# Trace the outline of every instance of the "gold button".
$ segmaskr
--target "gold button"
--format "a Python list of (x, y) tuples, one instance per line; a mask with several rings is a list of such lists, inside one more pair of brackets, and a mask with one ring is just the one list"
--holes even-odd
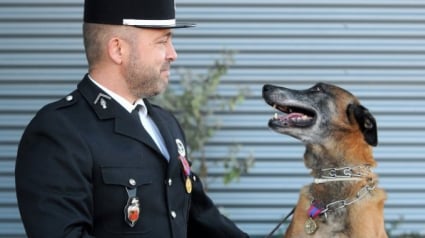
[(68, 101), (68, 102), (73, 100), (73, 96), (72, 95), (68, 95), (67, 97), (66, 95), (66, 99), (65, 97), (66, 101)]
[(176, 218), (177, 215), (175, 211), (171, 211), (171, 216), (172, 218)]
[(170, 177), (168, 180), (168, 186), (172, 186), (173, 181), (172, 180)]

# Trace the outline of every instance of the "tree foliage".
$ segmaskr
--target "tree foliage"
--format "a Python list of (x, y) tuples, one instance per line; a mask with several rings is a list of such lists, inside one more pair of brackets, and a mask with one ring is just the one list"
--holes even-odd
[[(189, 69), (179, 69), (179, 84), (173, 87), (169, 87), (167, 91), (156, 98), (155, 101), (165, 108), (174, 112), (182, 127), (186, 135), (186, 139), (188, 148), (188, 157), (195, 166), (193, 166), (201, 177), (206, 177), (208, 173), (207, 159), (205, 153), (205, 146), (208, 141), (220, 127), (220, 121), (216, 114), (218, 112), (233, 111), (237, 104), (242, 103), (248, 90), (241, 89), (233, 96), (221, 96), (218, 89), (222, 77), (226, 74), (229, 68), (233, 63), (233, 54), (227, 51), (220, 60), (215, 60), (213, 65), (209, 68), (206, 73), (199, 74), (195, 74)], [(251, 167), (253, 162), (252, 156), (245, 159), (238, 159), (235, 152), (239, 145), (229, 145), (229, 153), (228, 157), (222, 160), (226, 172), (223, 179), (227, 183), (237, 178)]]

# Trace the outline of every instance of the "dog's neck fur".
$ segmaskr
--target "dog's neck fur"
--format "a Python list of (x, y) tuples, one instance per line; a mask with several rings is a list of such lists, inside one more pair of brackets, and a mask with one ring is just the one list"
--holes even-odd
[[(376, 163), (373, 158), (371, 147), (365, 143), (362, 148), (352, 148), (348, 151), (341, 151), (337, 148), (327, 149), (325, 145), (307, 145), (306, 150), (304, 155), (305, 165), (312, 170), (311, 175), (316, 178), (320, 177), (322, 174), (322, 169), (329, 168), (338, 168), (362, 166), (367, 166), (371, 168), (375, 167)], [(313, 199), (326, 205), (337, 200), (342, 200), (355, 197), (357, 192), (365, 186), (374, 184), (376, 180), (376, 175), (371, 172), (358, 180), (346, 181), (334, 181), (318, 184), (310, 184), (310, 193)], [(341, 148), (351, 148), (348, 146), (341, 146)], [(356, 154), (356, 158), (351, 158), (349, 157)], [(322, 157), (318, 157), (317, 155), (322, 155)], [(345, 143), (342, 141), (338, 143)], [(350, 150), (355, 150), (355, 154), (354, 152)]]
[(372, 147), (365, 142), (358, 144), (359, 138), (357, 134), (350, 137), (346, 135), (345, 137), (338, 137), (333, 141), (328, 140), (328, 144), (307, 144), (304, 156), (304, 161), (307, 168), (312, 169), (312, 176), (317, 177), (316, 172), (324, 168), (352, 167), (360, 165), (368, 165), (372, 168), (376, 166), (376, 163), (373, 157)]

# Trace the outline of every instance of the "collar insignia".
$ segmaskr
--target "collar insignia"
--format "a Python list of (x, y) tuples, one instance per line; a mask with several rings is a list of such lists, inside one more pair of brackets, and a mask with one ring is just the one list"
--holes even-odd
[(103, 109), (107, 109), (107, 101), (105, 99), (109, 100), (113, 99), (108, 95), (103, 93), (99, 93), (96, 98), (94, 102), (95, 106), (98, 102)]

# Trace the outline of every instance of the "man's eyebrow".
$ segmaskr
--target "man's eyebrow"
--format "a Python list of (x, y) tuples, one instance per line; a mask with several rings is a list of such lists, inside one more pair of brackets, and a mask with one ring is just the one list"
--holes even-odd
[(174, 34), (170, 31), (168, 32), (167, 33), (162, 36), (165, 37), (171, 38), (173, 35)]
[(155, 41), (159, 41), (162, 40), (167, 39), (167, 40), (172, 38), (173, 34), (170, 30), (169, 32), (165, 32), (161, 34), (155, 38), (154, 39)]

